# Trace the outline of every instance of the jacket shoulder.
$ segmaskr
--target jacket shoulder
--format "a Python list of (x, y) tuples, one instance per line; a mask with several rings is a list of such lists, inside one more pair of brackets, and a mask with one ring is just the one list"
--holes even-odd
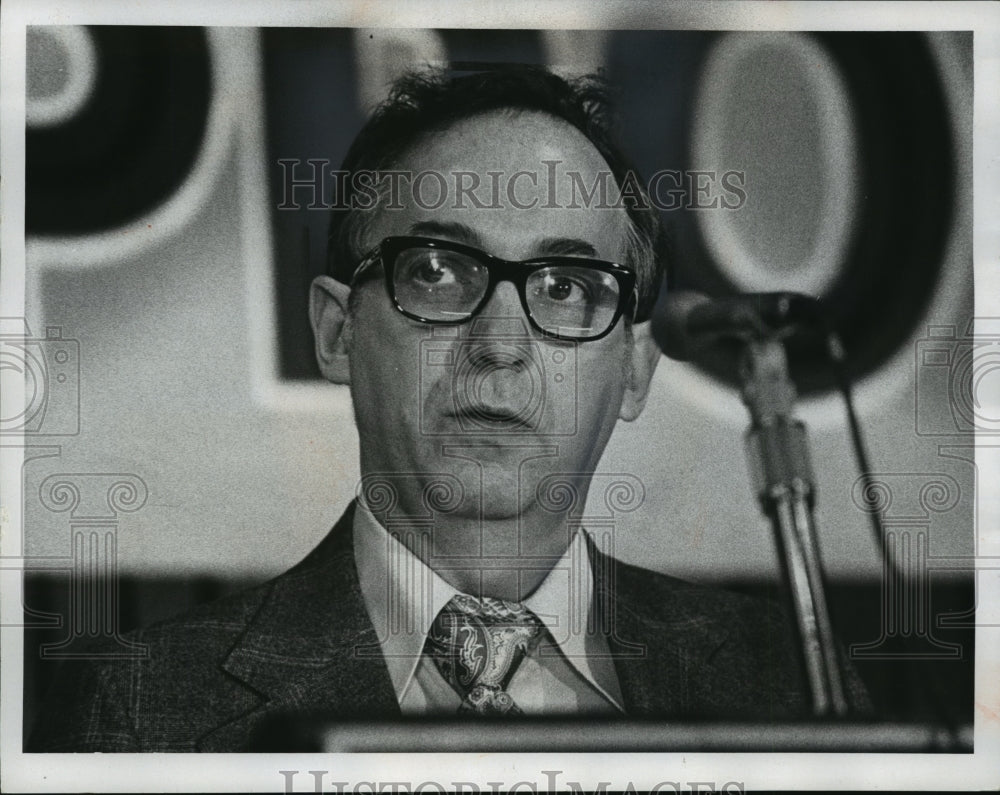
[(735, 648), (742, 657), (760, 655), (773, 665), (776, 651), (790, 661), (795, 659), (794, 637), (793, 630), (783, 606), (763, 597), (730, 590), (717, 586), (694, 583), (629, 564), (618, 563), (616, 567), (619, 601), (640, 611), (645, 622), (672, 631), (685, 630), (701, 637), (721, 651)]
[[(619, 602), (638, 612), (655, 655), (676, 654), (678, 638), (700, 653), (697, 676), (692, 676), (688, 685), (693, 698), (704, 704), (704, 712), (769, 719), (808, 716), (809, 700), (794, 624), (784, 605), (764, 597), (686, 581), (625, 563), (615, 564)], [(866, 716), (873, 712), (867, 690), (842, 647), (837, 644), (847, 703), (855, 715)]]
[(683, 615), (690, 621), (719, 622), (731, 628), (733, 618), (745, 617), (748, 613), (760, 620), (783, 621), (783, 612), (779, 606), (767, 599), (726, 589), (718, 586), (695, 583), (616, 560), (613, 565), (616, 589), (620, 599), (631, 605), (641, 605), (650, 619), (671, 622)]
[(227, 676), (219, 665), (244, 632), (274, 586), (272, 581), (199, 606), (186, 613), (128, 633), (117, 639), (109, 638), (82, 648), (78, 657), (63, 663), (45, 702), (25, 750), (32, 751), (74, 751), (135, 752), (149, 750), (146, 738), (157, 737), (155, 750), (190, 750), (191, 726), (210, 725), (221, 709), (230, 710), (234, 702), (252, 702), (246, 689)]

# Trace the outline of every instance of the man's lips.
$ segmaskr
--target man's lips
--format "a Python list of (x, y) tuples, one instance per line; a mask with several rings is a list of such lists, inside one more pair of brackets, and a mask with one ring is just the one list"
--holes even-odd
[(487, 428), (492, 427), (499, 430), (506, 429), (533, 430), (537, 424), (537, 417), (521, 408), (480, 403), (473, 405), (461, 407), (446, 413), (447, 418), (458, 421), (464, 426), (473, 428), (478, 427)]

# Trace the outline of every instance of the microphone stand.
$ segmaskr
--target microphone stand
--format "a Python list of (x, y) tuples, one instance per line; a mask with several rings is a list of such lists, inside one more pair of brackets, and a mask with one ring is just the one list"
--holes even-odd
[(811, 699), (813, 715), (817, 717), (844, 716), (848, 708), (827, 606), (813, 511), (815, 493), (805, 425), (791, 415), (797, 391), (789, 378), (785, 350), (777, 334), (758, 325), (756, 334), (745, 336), (740, 372), (743, 385), (742, 398), (750, 412), (751, 424), (746, 436), (746, 444), (752, 480), (764, 513), (771, 519), (781, 553), (785, 577), (789, 586)]

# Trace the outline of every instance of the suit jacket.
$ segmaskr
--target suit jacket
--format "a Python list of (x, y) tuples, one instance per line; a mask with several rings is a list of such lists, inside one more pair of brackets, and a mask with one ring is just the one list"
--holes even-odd
[[(299, 711), (345, 718), (391, 718), (401, 713), (364, 603), (353, 553), (353, 504), (319, 546), (291, 570), (260, 586), (198, 608), (185, 615), (130, 634), (129, 638), (150, 647), (146, 660), (86, 660), (72, 663), (52, 690), (28, 746), (27, 751), (247, 751), (250, 736), (271, 716)], [(724, 591), (697, 586), (613, 560), (593, 548), (595, 609), (603, 621), (628, 716), (747, 718), (770, 721), (802, 715), (807, 706), (792, 638), (779, 612), (767, 602)]]

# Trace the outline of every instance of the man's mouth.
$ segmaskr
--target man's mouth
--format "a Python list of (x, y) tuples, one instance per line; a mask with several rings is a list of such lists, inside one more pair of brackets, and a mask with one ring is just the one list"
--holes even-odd
[(522, 408), (476, 403), (478, 404), (463, 406), (449, 413), (450, 417), (458, 420), (465, 429), (472, 430), (478, 429), (499, 431), (522, 430), (530, 431), (534, 429), (536, 418)]

